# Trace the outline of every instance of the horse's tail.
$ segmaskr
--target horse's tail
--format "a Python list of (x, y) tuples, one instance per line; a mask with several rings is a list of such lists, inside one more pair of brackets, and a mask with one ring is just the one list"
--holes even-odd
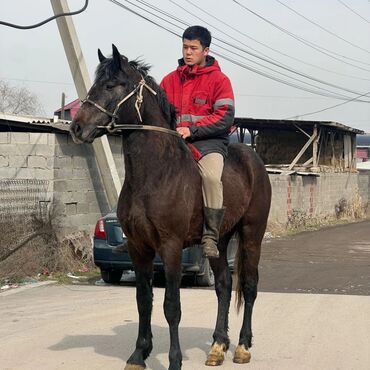
[(244, 299), (242, 287), (243, 286), (244, 276), (243, 262), (246, 258), (245, 253), (246, 253), (244, 248), (243, 247), (243, 241), (242, 239), (243, 237), (241, 233), (236, 233), (236, 235), (238, 242), (238, 247), (237, 252), (235, 257), (234, 266), (236, 263), (236, 294), (235, 301), (237, 312), (238, 314), (244, 303)]

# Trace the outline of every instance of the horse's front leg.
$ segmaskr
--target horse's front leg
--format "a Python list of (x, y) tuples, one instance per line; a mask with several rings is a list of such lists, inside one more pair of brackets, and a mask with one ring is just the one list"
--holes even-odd
[(162, 255), (162, 259), (164, 264), (166, 280), (165, 296), (164, 303), (164, 311), (166, 319), (169, 325), (170, 339), (169, 364), (169, 370), (177, 370), (181, 369), (182, 363), (182, 355), (179, 340), (178, 328), (181, 317), (180, 288), (182, 273), (181, 261), (182, 245), (178, 243), (168, 243), (168, 246), (163, 248), (164, 252)]
[(153, 269), (153, 262), (154, 254), (148, 253), (148, 256), (139, 255), (140, 257), (136, 255), (135, 251), (130, 251), (130, 255), (133, 261), (136, 278), (136, 297), (139, 316), (139, 327), (135, 350), (128, 360), (126, 365), (125, 370), (141, 370), (146, 368), (145, 359), (150, 355), (152, 348), (151, 313), (152, 315), (153, 297), (152, 287)]
[(208, 354), (205, 364), (209, 366), (218, 366), (222, 364), (229, 346), (230, 342), (228, 334), (228, 319), (232, 287), (232, 278), (227, 259), (227, 246), (229, 238), (228, 238), (219, 242), (220, 255), (218, 259), (210, 259), (211, 266), (215, 277), (215, 288), (218, 300), (218, 309), (216, 325), (213, 335), (213, 343), (210, 351)]

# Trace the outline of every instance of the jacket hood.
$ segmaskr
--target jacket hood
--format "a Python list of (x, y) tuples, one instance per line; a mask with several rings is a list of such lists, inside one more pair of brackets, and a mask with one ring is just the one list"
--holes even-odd
[(209, 73), (215, 71), (221, 71), (220, 67), (217, 61), (214, 57), (208, 55), (206, 58), (206, 65), (202, 67), (198, 65), (194, 65), (192, 69), (189, 69), (189, 68), (185, 63), (183, 58), (179, 59), (178, 61), (179, 65), (177, 68), (177, 72), (181, 75), (199, 75)]

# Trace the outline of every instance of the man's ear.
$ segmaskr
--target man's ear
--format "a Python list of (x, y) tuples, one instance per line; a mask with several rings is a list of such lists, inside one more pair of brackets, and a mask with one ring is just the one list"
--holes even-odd
[(209, 47), (205, 47), (203, 51), (204, 56), (207, 56), (209, 53)]

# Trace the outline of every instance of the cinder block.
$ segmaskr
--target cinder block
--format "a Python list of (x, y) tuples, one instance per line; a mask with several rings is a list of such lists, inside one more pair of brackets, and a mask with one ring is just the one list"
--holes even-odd
[(6, 149), (7, 149), (7, 153), (10, 155), (23, 155), (21, 156), (35, 155), (35, 146), (30, 144), (21, 144), (23, 145), (13, 143), (13, 144), (8, 145)]
[(46, 133), (37, 133), (31, 132), (33, 133), (29, 133), (29, 143), (32, 144), (39, 144), (37, 145), (44, 144), (48, 145), (48, 134)]
[(0, 167), (0, 179), (13, 179), (17, 177), (17, 170), (19, 169), (8, 167)]
[(86, 203), (82, 203), (78, 202), (77, 205), (77, 214), (85, 214), (89, 213), (89, 204)]
[(27, 161), (29, 167), (32, 168), (36, 168), (47, 169), (47, 161), (45, 157), (41, 156), (28, 156)]
[(0, 167), (8, 167), (9, 165), (9, 160), (8, 156), (0, 155)]
[(46, 134), (48, 135), (48, 145), (55, 146), (56, 142), (56, 136), (59, 134), (50, 133)]
[(10, 156), (9, 159), (9, 165), (10, 167), (19, 168), (26, 168), (27, 166), (27, 157), (25, 156), (19, 156), (15, 155), (17, 156)]
[(19, 168), (21, 169), (17, 169), (16, 173), (16, 177), (20, 179), (34, 179), (35, 177), (35, 170), (32, 168)]
[(58, 192), (62, 192), (67, 191), (67, 181), (65, 180), (55, 180), (54, 178), (54, 191), (58, 193)]
[(77, 213), (77, 203), (75, 202), (70, 202), (72, 203), (68, 203), (64, 204), (66, 205), (66, 215), (68, 216), (72, 215), (76, 215)]
[(7, 132), (0, 132), (0, 144), (8, 144), (10, 142), (9, 133)]
[(66, 191), (64, 192), (56, 192), (54, 196), (57, 201), (63, 204), (74, 202), (73, 196), (73, 192), (71, 191)]
[(54, 168), (62, 169), (71, 168), (72, 168), (72, 158), (68, 156), (56, 156), (54, 160)]
[[(54, 168), (54, 177), (56, 180), (60, 180), (65, 179), (67, 180), (72, 178), (72, 168)], [(54, 165), (55, 167), (55, 164)]]
[(55, 147), (51, 145), (35, 145), (34, 152), (37, 155), (39, 155), (47, 157), (54, 157), (55, 149)]
[(11, 132), (10, 135), (10, 142), (16, 144), (29, 144), (29, 133), (21, 132)]
[(49, 169), (45, 169), (35, 168), (35, 178), (39, 180), (53, 180), (53, 171)]
[(88, 169), (80, 168), (77, 169), (73, 168), (72, 171), (72, 178), (75, 179), (89, 179), (91, 178), (90, 173)]
[(87, 160), (86, 157), (74, 156), (73, 155), (72, 162), (73, 169), (78, 169), (82, 168), (84, 169), (88, 168)]

